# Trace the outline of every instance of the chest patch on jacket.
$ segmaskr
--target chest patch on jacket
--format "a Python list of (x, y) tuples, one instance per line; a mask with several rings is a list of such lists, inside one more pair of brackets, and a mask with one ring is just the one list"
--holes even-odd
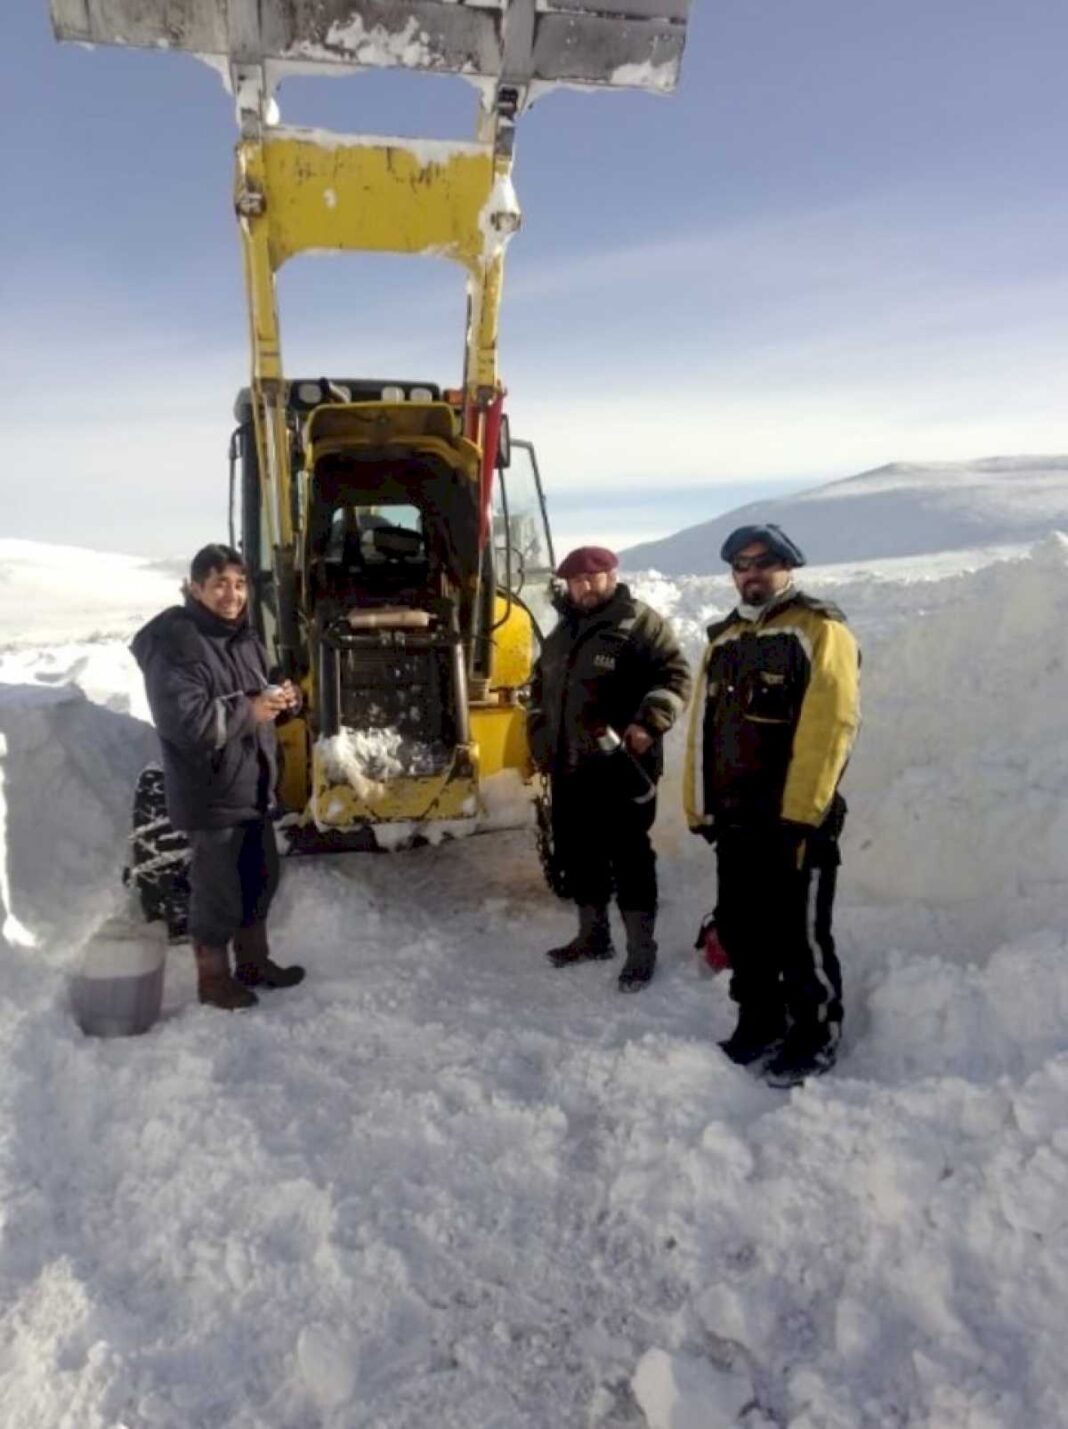
[(612, 671), (615, 670), (617, 661), (616, 656), (612, 655), (597, 653), (593, 659), (593, 664), (595, 668)]

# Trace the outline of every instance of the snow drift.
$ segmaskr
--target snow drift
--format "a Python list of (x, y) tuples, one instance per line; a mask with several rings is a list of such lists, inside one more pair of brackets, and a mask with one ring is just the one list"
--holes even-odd
[(7, 939), (20, 926), (43, 946), (60, 945), (113, 896), (125, 855), (134, 780), (158, 748), (152, 729), (141, 722), (89, 702), (77, 688), (0, 684), (0, 754), (2, 778), (0, 797), (0, 866), (5, 870), (0, 885)]
[[(77, 939), (114, 886), (132, 781), (152, 734), (124, 713), (140, 696), (119, 644), (15, 652), (0, 660), (0, 703), (8, 918), (24, 923), (0, 950), (0, 1208), (0, 1392), (6, 1429), (177, 1429), (214, 1425), (237, 1429), (473, 1429), (642, 1429), (1010, 1429), (1068, 1424), (1063, 1289), (1068, 1277), (1068, 955), (1064, 800), (1068, 553), (1060, 537), (1011, 562), (941, 561), (812, 572), (812, 586), (842, 600), (865, 645), (865, 723), (849, 778), (852, 804), (841, 925), (848, 1009), (843, 1059), (835, 1075), (784, 1097), (728, 1064), (714, 1044), (732, 1025), (723, 980), (700, 975), (689, 945), (712, 895), (709, 851), (685, 832), (667, 789), (659, 841), (663, 894), (661, 973), (641, 998), (618, 998), (612, 966), (551, 971), (542, 953), (568, 931), (569, 912), (545, 894), (527, 830), (395, 854), (289, 862), (272, 933), (282, 959), (299, 953), (312, 969), (305, 985), (232, 1019), (194, 1005), (189, 954), (171, 953), (163, 1021), (147, 1036), (114, 1045), (81, 1037), (59, 994)], [(703, 621), (728, 602), (722, 580), (645, 583), (696, 650)], [(71, 686), (89, 680), (99, 705)]]
[(736, 526), (763, 521), (778, 522), (800, 545), (809, 561), (817, 564), (868, 560), (1037, 541), (1056, 528), (1068, 529), (1068, 456), (1032, 457), (993, 457), (968, 463), (893, 464), (799, 494), (748, 504), (660, 540), (634, 545), (621, 554), (628, 570), (654, 569), (670, 576), (722, 571), (719, 553), (723, 540)]
[(957, 949), (966, 957), (983, 955), (1008, 938), (1064, 922), (1068, 908), (1068, 650), (1068, 538), (1054, 533), (1024, 561), (999, 563), (956, 581), (958, 601), (907, 626), (872, 651), (864, 668), (865, 725), (846, 787), (857, 814), (848, 846), (851, 898), (890, 911), (885, 934), (895, 942)]

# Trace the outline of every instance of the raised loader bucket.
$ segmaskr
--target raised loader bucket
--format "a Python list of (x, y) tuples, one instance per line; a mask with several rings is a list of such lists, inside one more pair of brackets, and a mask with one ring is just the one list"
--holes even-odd
[(352, 70), (393, 67), (451, 73), (513, 84), (522, 89), (558, 83), (581, 87), (614, 87), (669, 91), (675, 87), (685, 40), (689, 0), (502, 0), (498, 3), (464, 0), (51, 0), (52, 25), (58, 39), (88, 43), (176, 49), (225, 58), (237, 65), (268, 63), (277, 76), (284, 76), (287, 64), (320, 63)]

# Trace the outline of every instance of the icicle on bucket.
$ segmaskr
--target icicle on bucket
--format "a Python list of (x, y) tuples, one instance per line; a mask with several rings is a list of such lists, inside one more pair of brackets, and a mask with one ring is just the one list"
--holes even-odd
[(143, 1034), (153, 1026), (161, 1012), (166, 948), (166, 928), (160, 921), (149, 924), (123, 910), (106, 918), (93, 932), (83, 950), (81, 967), (72, 979), (71, 994), (75, 1019), (86, 1035), (110, 1038)]

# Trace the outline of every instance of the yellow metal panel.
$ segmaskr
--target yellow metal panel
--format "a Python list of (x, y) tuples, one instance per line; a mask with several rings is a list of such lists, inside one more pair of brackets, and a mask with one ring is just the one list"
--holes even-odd
[(294, 254), (309, 250), (368, 251), (435, 254), (459, 261), (472, 269), (480, 265), (485, 241), (480, 221), (494, 182), (494, 159), (491, 145), (373, 139), (339, 139), (332, 136), (283, 131), (264, 138), (263, 151), (271, 263), (275, 271)]
[(477, 813), (479, 750), (472, 746), (457, 746), (456, 756), (472, 772), (457, 776), (451, 768), (441, 774), (425, 776), (400, 776), (371, 786), (359, 793), (351, 784), (336, 784), (324, 770), (318, 748), (312, 750), (312, 774), (314, 794), (306, 813), (306, 820), (324, 827), (344, 829), (367, 823), (471, 818)]
[(494, 630), (490, 682), (491, 689), (517, 689), (526, 685), (530, 680), (534, 655), (533, 626), (530, 616), (523, 607), (513, 602), (509, 612), (507, 600), (498, 594), (495, 604)]
[(278, 793), (281, 804), (287, 812), (302, 812), (309, 798), (310, 752), (309, 732), (305, 720), (296, 717), (277, 728), (277, 736), (280, 752), (281, 774)]
[(515, 769), (525, 776), (532, 769), (527, 740), (525, 711), (518, 705), (495, 705), (485, 704), (470, 707), (470, 719), (472, 735), (477, 741), (480, 753), (480, 772), (484, 778), (505, 769)]
[(362, 447), (402, 446), (405, 454), (426, 454), (438, 457), (476, 483), (480, 476), (480, 453), (478, 447), (461, 435), (457, 415), (444, 403), (368, 403), (328, 404), (315, 409), (308, 418), (305, 428), (308, 466), (313, 467), (322, 456), (332, 452), (343, 453), (357, 451)]
[(408, 402), (361, 401), (347, 404), (332, 402), (315, 408), (306, 421), (306, 436), (309, 444), (332, 440), (347, 446), (354, 442), (379, 444), (386, 441), (434, 438), (456, 444), (461, 450), (464, 445), (458, 416), (448, 404), (443, 402), (412, 403)]

